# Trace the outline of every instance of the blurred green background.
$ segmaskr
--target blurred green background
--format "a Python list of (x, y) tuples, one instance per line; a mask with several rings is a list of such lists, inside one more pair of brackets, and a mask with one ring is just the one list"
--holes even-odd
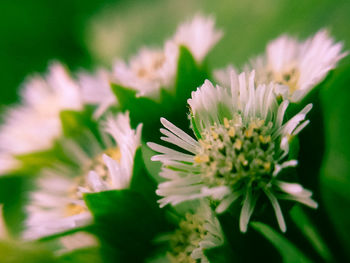
[[(68, 0), (54, 1), (38, 0), (24, 1), (14, 0), (0, 2), (0, 77), (1, 81), (0, 96), (0, 107), (16, 102), (18, 88), (28, 74), (36, 72), (45, 72), (49, 61), (56, 59), (61, 61), (74, 71), (82, 69), (93, 69), (101, 65), (109, 67), (116, 57), (127, 58), (143, 45), (162, 45), (163, 41), (174, 33), (177, 24), (199, 12), (214, 15), (218, 25), (225, 33), (224, 37), (210, 54), (209, 61), (214, 67), (221, 67), (230, 62), (240, 66), (251, 57), (263, 51), (267, 42), (283, 33), (289, 33), (298, 37), (305, 38), (326, 26), (338, 41), (344, 41), (345, 49), (350, 50), (350, 0), (301, 0), (263, 0), (205, 1), (167, 0), (130, 1), (114, 0)], [(332, 82), (333, 86), (323, 90), (322, 97), (326, 137), (326, 153), (320, 180), (323, 200), (336, 231), (345, 247), (350, 247), (350, 135), (350, 124), (348, 120), (350, 111), (350, 77), (349, 56), (342, 61), (338, 79)]]
[(204, 1), (168, 0), (129, 1), (115, 0), (66, 0), (56, 1), (34, 0), (26, 1), (0, 1), (0, 78), (2, 82), (0, 94), (0, 104), (7, 104), (16, 100), (17, 89), (28, 74), (45, 71), (49, 60), (58, 59), (74, 70), (82, 68), (90, 69), (98, 65), (109, 66), (115, 57), (126, 57), (135, 52), (142, 45), (159, 45), (168, 37), (172, 35), (178, 23), (198, 12), (214, 15), (220, 28), (224, 30), (225, 36), (211, 54), (210, 61), (216, 66), (222, 66), (229, 62), (237, 64), (243, 63), (251, 56), (263, 50), (268, 40), (286, 32), (302, 37), (306, 37), (323, 27), (327, 27), (337, 39), (345, 42), (346, 47), (350, 47), (350, 35), (347, 31), (350, 26), (350, 1), (346, 0), (333, 1), (329, 0), (298, 1), (294, 0), (243, 0)]

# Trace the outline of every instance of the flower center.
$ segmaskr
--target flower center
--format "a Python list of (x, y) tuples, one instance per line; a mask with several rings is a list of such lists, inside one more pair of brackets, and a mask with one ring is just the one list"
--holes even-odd
[(270, 181), (274, 167), (274, 151), (275, 145), (271, 137), (271, 132), (272, 122), (265, 124), (264, 120), (257, 119), (252, 121), (247, 125), (243, 125), (239, 122), (232, 120), (230, 121), (225, 118), (224, 125), (213, 125), (203, 133), (200, 141), (201, 147), (198, 154), (194, 158), (195, 163), (201, 166), (202, 174), (204, 183), (212, 187), (224, 185), (237, 189), (247, 186), (259, 186), (261, 183), (266, 184)]
[(159, 77), (157, 73), (157, 70), (162, 67), (165, 61), (165, 57), (163, 53), (164, 52), (156, 52), (150, 56), (144, 65), (140, 65), (136, 70), (138, 78), (154, 81), (152, 80), (156, 80)]
[(170, 240), (170, 252), (166, 253), (171, 263), (175, 263), (179, 262), (188, 263), (196, 263), (197, 261), (191, 257), (193, 250), (199, 247), (199, 243), (203, 240), (207, 232), (204, 228), (204, 221), (197, 215), (186, 213), (185, 219), (181, 220), (179, 224), (179, 228), (171, 235)]
[[(120, 151), (118, 147), (113, 147), (115, 148), (110, 148), (106, 150), (102, 153), (98, 155), (93, 159), (91, 160), (90, 164), (86, 166), (86, 167), (83, 171), (82, 175), (78, 176), (74, 178), (74, 184), (69, 191), (69, 197), (74, 200), (82, 200), (82, 195), (80, 191), (79, 192), (79, 187), (83, 187), (91, 190), (86, 178), (90, 170), (91, 171), (95, 171), (103, 180), (112, 185), (112, 183), (108, 174), (108, 169), (103, 160), (102, 155), (106, 154), (110, 157), (120, 163), (121, 155)], [(79, 214), (88, 211), (86, 207), (75, 202), (71, 202), (66, 205), (65, 210), (65, 216), (71, 216)]]
[(289, 87), (290, 93), (292, 93), (300, 88), (298, 86), (299, 77), (300, 79), (300, 74), (299, 70), (295, 67), (291, 66), (279, 72), (275, 72), (271, 71), (268, 74), (270, 82), (271, 81), (273, 81), (279, 84), (284, 85)]

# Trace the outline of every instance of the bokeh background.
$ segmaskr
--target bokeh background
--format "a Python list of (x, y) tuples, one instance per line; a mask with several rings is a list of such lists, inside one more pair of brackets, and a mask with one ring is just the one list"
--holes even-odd
[[(343, 41), (346, 49), (350, 51), (350, 0), (285, 0), (224, 0), (220, 1), (204, 0), (150, 0), (146, 1), (136, 0), (131, 1), (113, 0), (63, 0), (57, 1), (37, 0), (13, 1), (0, 1), (0, 111), (17, 100), (18, 89), (27, 76), (36, 72), (44, 73), (50, 60), (60, 60), (74, 72), (81, 69), (92, 70), (99, 66), (109, 67), (116, 57), (127, 58), (143, 45), (161, 45), (165, 39), (173, 34), (178, 23), (198, 12), (215, 15), (218, 26), (225, 32), (224, 37), (210, 54), (209, 63), (216, 67), (221, 67), (230, 62), (240, 66), (251, 57), (263, 51), (267, 42), (283, 33), (288, 33), (301, 38), (305, 38), (320, 29), (326, 27), (338, 41)], [(318, 184), (321, 190), (321, 198), (325, 204), (325, 209), (344, 248), (350, 248), (350, 85), (349, 56), (341, 61), (340, 72), (341, 78), (322, 92), (322, 110), (325, 117), (326, 150)]]

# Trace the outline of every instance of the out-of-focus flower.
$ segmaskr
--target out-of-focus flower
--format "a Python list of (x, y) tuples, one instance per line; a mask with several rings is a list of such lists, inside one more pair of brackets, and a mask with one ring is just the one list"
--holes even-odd
[(128, 114), (119, 114), (115, 117), (109, 116), (106, 121), (101, 134), (104, 142), (102, 146), (94, 136), (87, 134), (82, 140), (81, 145), (73, 141), (67, 141), (62, 144), (68, 155), (76, 164), (76, 168), (66, 165), (62, 165), (56, 164), (56, 168), (49, 168), (42, 171), (42, 176), (38, 179), (37, 184), (38, 189), (31, 194), (29, 203), (27, 207), (28, 217), (26, 223), (27, 228), (22, 236), (27, 239), (34, 239), (88, 224), (91, 221), (92, 217), (83, 200), (83, 193), (90, 192), (97, 192), (106, 190), (127, 188), (129, 186), (132, 174), (134, 157), (136, 150), (140, 144), (141, 128), (141, 124), (137, 127), (136, 131), (131, 128)]
[(0, 153), (0, 176), (5, 174), (14, 170), (20, 166), (19, 161), (16, 160), (12, 155), (5, 153)]
[(114, 77), (116, 82), (124, 86), (132, 88), (137, 91), (138, 96), (145, 96), (158, 99), (160, 94), (160, 88), (172, 88), (176, 73), (178, 50), (177, 46), (174, 43), (167, 41), (163, 49), (158, 49), (142, 48), (137, 55), (131, 58), (128, 64), (120, 60), (114, 64)]
[(107, 70), (101, 68), (101, 69), (97, 70), (94, 74), (90, 74), (86, 72), (81, 72), (78, 77), (79, 77), (79, 83), (81, 87), (82, 91), (82, 98), (84, 103), (87, 104), (97, 105), (98, 106), (94, 114), (94, 118), (98, 118), (112, 105), (117, 104), (116, 98), (111, 89), (111, 83), (110, 85), (111, 78), (111, 74)]
[[(293, 102), (300, 102), (310, 91), (313, 88), (325, 78), (329, 71), (333, 69), (339, 60), (348, 54), (348, 52), (342, 52), (343, 47), (343, 43), (335, 43), (334, 39), (330, 37), (326, 30), (321, 30), (313, 36), (304, 41), (300, 41), (287, 35), (283, 35), (272, 41), (267, 45), (265, 54), (259, 56), (251, 60), (249, 64), (245, 66), (245, 71), (248, 72), (252, 70), (256, 70), (256, 83), (261, 84), (272, 82), (283, 84), (274, 92)], [(220, 83), (226, 83), (230, 79), (229, 74), (224, 73), (229, 71), (225, 69), (221, 71), (216, 71), (216, 77)]]
[(175, 205), (183, 201), (206, 197), (219, 201), (216, 211), (223, 212), (236, 200), (243, 199), (243, 205), (240, 218), (240, 230), (245, 232), (259, 195), (263, 193), (268, 197), (275, 211), (281, 231), (285, 231), (286, 227), (277, 198), (297, 201), (312, 207), (318, 206), (311, 198), (312, 193), (298, 184), (285, 182), (278, 179), (279, 172), (284, 168), (297, 165), (297, 160), (287, 160), (289, 149), (289, 141), (303, 129), (308, 123), (305, 119), (306, 115), (312, 107), (310, 103), (302, 111), (287, 121), (283, 118), (289, 102), (285, 99), (279, 106), (273, 91), (278, 84), (261, 85), (255, 86), (254, 71), (249, 75), (243, 73), (238, 76), (233, 73), (231, 77), (232, 81), (231, 89), (215, 87), (207, 80), (197, 91), (192, 93), (192, 98), (188, 100), (191, 110), (191, 120), (192, 128), (198, 139), (194, 139), (165, 119), (160, 119), (165, 129), (160, 130), (164, 136), (160, 138), (184, 150), (179, 151), (153, 143), (148, 143), (149, 147), (162, 154), (151, 157), (153, 161), (160, 161), (164, 164), (160, 175), (168, 180), (158, 185), (157, 194), (164, 197), (159, 200), (161, 207), (170, 204)]
[(50, 66), (49, 72), (45, 79), (38, 76), (32, 78), (26, 82), (21, 93), (21, 104), (8, 109), (4, 115), (4, 121), (0, 127), (0, 152), (10, 155), (19, 155), (47, 149), (53, 146), (54, 140), (61, 135), (61, 125), (59, 115), (62, 110), (70, 109), (71, 110), (80, 110), (82, 106), (81, 98), (78, 86), (70, 77), (62, 65), (55, 63)]
[(97, 239), (94, 235), (88, 233), (86, 232), (80, 231), (75, 233), (61, 237), (59, 240), (62, 247), (57, 253), (62, 254), (70, 252), (74, 250), (91, 247), (95, 247), (99, 246), (99, 243)]
[(224, 239), (220, 224), (209, 206), (206, 202), (201, 202), (195, 213), (188, 212), (180, 222), (178, 228), (169, 236), (170, 250), (166, 253), (171, 263), (184, 262), (195, 262), (210, 263), (204, 254), (204, 250), (220, 246), (224, 243)]
[(270, 42), (267, 46), (265, 54), (253, 60), (249, 68), (256, 70), (258, 83), (267, 83), (271, 81), (283, 84), (289, 88), (282, 95), (294, 102), (300, 101), (309, 91), (325, 78), (329, 71), (334, 68), (339, 60), (345, 56), (347, 52), (341, 53), (343, 47), (343, 43), (337, 43), (331, 38), (326, 30), (321, 30), (313, 36), (302, 42), (288, 36), (284, 35)]
[(173, 40), (178, 46), (183, 45), (187, 47), (193, 55), (197, 62), (202, 62), (208, 53), (216, 44), (221, 38), (224, 33), (220, 30), (215, 29), (215, 20), (211, 17), (205, 17), (201, 15), (196, 15), (193, 19), (182, 24), (178, 28), (173, 39)]
[(222, 36), (221, 31), (215, 31), (213, 18), (207, 18), (198, 15), (191, 21), (180, 25), (173, 38), (166, 41), (164, 47), (158, 49), (142, 48), (137, 55), (131, 58), (128, 64), (120, 60), (115, 63), (113, 73), (115, 82), (127, 87), (136, 89), (138, 96), (146, 96), (154, 99), (158, 99), (160, 95), (160, 88), (171, 89), (174, 85), (174, 81), (176, 74), (179, 51), (179, 46), (184, 45), (189, 49), (197, 61), (201, 62), (210, 50)]

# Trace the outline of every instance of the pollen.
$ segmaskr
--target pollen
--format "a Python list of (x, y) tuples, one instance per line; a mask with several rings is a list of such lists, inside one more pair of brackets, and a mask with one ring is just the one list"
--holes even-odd
[(209, 156), (205, 155), (197, 155), (194, 157), (194, 161), (197, 163), (208, 162), (209, 160)]
[[(202, 138), (200, 141), (200, 148), (198, 153), (194, 158), (194, 163), (200, 166), (202, 170), (203, 182), (212, 187), (224, 185), (234, 187), (238, 184), (241, 188), (244, 184), (242, 181), (249, 183), (259, 180), (267, 184), (272, 177), (274, 164), (278, 161), (274, 160), (275, 152), (275, 143), (272, 139), (271, 135), (273, 125), (260, 119), (254, 119), (247, 123), (243, 123), (242, 119), (234, 118), (230, 121), (225, 117), (222, 124), (215, 124), (202, 133)], [(263, 185), (260, 181), (257, 185)]]
[(65, 211), (64, 215), (67, 217), (75, 215), (80, 214), (87, 211), (88, 210), (84, 207), (80, 205), (74, 203), (70, 203), (65, 207)]
[(235, 128), (233, 127), (231, 127), (228, 132), (228, 134), (230, 137), (234, 137), (236, 132), (235, 133)]

